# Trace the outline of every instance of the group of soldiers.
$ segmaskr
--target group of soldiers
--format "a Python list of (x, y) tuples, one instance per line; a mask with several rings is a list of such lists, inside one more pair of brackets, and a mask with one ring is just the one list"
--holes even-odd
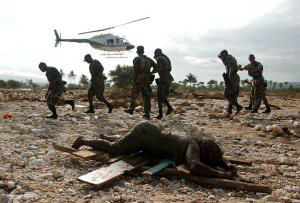
[(237, 60), (233, 56), (229, 54), (227, 50), (222, 50), (218, 56), (222, 61), (226, 69), (226, 73), (223, 73), (223, 77), (225, 82), (225, 88), (224, 95), (228, 102), (228, 106), (227, 110), (228, 114), (232, 114), (232, 110), (234, 105), (236, 108), (236, 114), (240, 112), (244, 108), (238, 103), (237, 99), (239, 94), (240, 78), (237, 72), (247, 70), (248, 74), (253, 79), (250, 81), (244, 80), (251, 85), (250, 100), (249, 106), (245, 108), (253, 113), (258, 113), (262, 99), (267, 109), (262, 113), (270, 113), (271, 111), (270, 105), (266, 97), (266, 90), (267, 84), (262, 74), (263, 72), (263, 65), (259, 62), (255, 60), (255, 56), (252, 54), (249, 55), (248, 59), (250, 62), (249, 64), (243, 67), (237, 64)]
[[(150, 120), (151, 102), (151, 85), (155, 78), (154, 74), (159, 73), (159, 78), (155, 80), (158, 87), (157, 92), (157, 100), (159, 112), (156, 118), (160, 120), (163, 116), (163, 104), (167, 106), (166, 116), (170, 114), (174, 111), (168, 100), (170, 85), (174, 79), (170, 73), (172, 69), (170, 60), (159, 48), (154, 51), (154, 57), (156, 62), (144, 54), (144, 46), (137, 46), (137, 56), (133, 59), (133, 68), (134, 72), (132, 77), (133, 83), (132, 92), (131, 90), (130, 106), (128, 109), (124, 110), (126, 113), (133, 114), (135, 109), (137, 96), (141, 93), (144, 105), (144, 113), (143, 117)], [(44, 62), (40, 62), (39, 67), (42, 72), (46, 72), (46, 76), (49, 82), (48, 90), (45, 96), (49, 109), (53, 114), (47, 118), (57, 119), (56, 104), (67, 104), (71, 105), (74, 111), (75, 105), (74, 100), (61, 100), (62, 94), (66, 91), (65, 86), (66, 82), (62, 80), (62, 76), (56, 68), (48, 66)], [(92, 58), (90, 54), (84, 55), (84, 62), (88, 63), (91, 76), (91, 83), (88, 92), (89, 109), (84, 113), (94, 113), (93, 99), (94, 95), (100, 101), (106, 104), (109, 113), (111, 113), (113, 109), (113, 105), (108, 101), (106, 99), (103, 94), (104, 93), (106, 76), (103, 73), (104, 68), (98, 60)]]
[[(172, 67), (170, 59), (158, 47), (154, 52), (154, 58), (156, 62), (144, 54), (144, 46), (137, 46), (137, 56), (133, 59), (133, 68), (134, 72), (132, 77), (133, 85), (131, 93), (129, 109), (123, 110), (129, 114), (133, 114), (136, 106), (136, 100), (140, 93), (143, 99), (144, 107), (144, 112), (143, 117), (150, 120), (151, 102), (151, 85), (155, 78), (155, 73), (158, 73), (159, 78), (155, 80), (157, 87), (157, 94), (158, 112), (157, 119), (163, 118), (163, 105), (167, 107), (166, 115), (170, 114), (174, 111), (168, 100), (170, 86), (174, 79), (171, 74)], [(225, 66), (226, 72), (222, 74), (225, 82), (225, 88), (224, 95), (228, 102), (227, 113), (232, 115), (233, 106), (236, 106), (236, 114), (240, 112), (243, 108), (238, 102), (237, 98), (239, 94), (240, 80), (238, 72), (246, 70), (252, 79), (250, 83), (247, 79), (246, 81), (251, 84), (250, 103), (246, 109), (254, 113), (258, 113), (262, 100), (267, 108), (263, 113), (270, 113), (271, 109), (266, 96), (266, 88), (267, 84), (263, 76), (263, 66), (260, 62), (256, 61), (253, 54), (249, 55), (249, 59), (250, 63), (244, 67), (238, 65), (237, 60), (224, 49), (218, 56), (222, 61)], [(49, 109), (53, 114), (47, 118), (57, 119), (56, 104), (67, 104), (71, 105), (74, 111), (75, 105), (74, 100), (65, 100), (61, 101), (62, 94), (66, 91), (65, 86), (66, 82), (62, 80), (62, 76), (56, 68), (47, 66), (43, 61), (39, 65), (40, 70), (46, 73), (49, 84), (48, 90), (45, 96)], [(105, 83), (106, 77), (103, 73), (104, 69), (101, 63), (97, 60), (92, 58), (90, 54), (84, 55), (84, 62), (88, 63), (91, 76), (91, 83), (88, 92), (89, 109), (84, 113), (94, 113), (93, 99), (94, 95), (100, 101), (106, 104), (109, 113), (113, 111), (113, 106), (104, 96)]]
[[(197, 175), (232, 179), (236, 174), (236, 168), (223, 159), (223, 153), (220, 147), (215, 141), (204, 138), (204, 136), (195, 137), (187, 135), (181, 136), (170, 133), (164, 133), (156, 126), (146, 121), (135, 126), (130, 133), (122, 137), (116, 137), (101, 135), (103, 139), (91, 140), (79, 136), (74, 142), (72, 147), (78, 149), (82, 146), (88, 146), (98, 150), (117, 155), (134, 153), (142, 151), (152, 156), (162, 158), (173, 158), (175, 166), (186, 162), (192, 173)], [(154, 73), (159, 73), (159, 79), (155, 79), (157, 86), (157, 100), (159, 112), (156, 118), (160, 120), (163, 116), (163, 105), (167, 106), (167, 116), (174, 111), (168, 100), (170, 86), (173, 80), (171, 73), (172, 68), (170, 59), (159, 48), (154, 51), (154, 57), (156, 62), (144, 54), (144, 46), (137, 46), (137, 56), (133, 61), (133, 65), (134, 73), (132, 78), (133, 82), (133, 87), (131, 92), (130, 107), (124, 111), (129, 114), (133, 114), (136, 106), (136, 98), (141, 93), (144, 104), (144, 118), (150, 119), (151, 103), (151, 85), (155, 78)], [(250, 103), (247, 109), (252, 111), (252, 113), (257, 113), (262, 99), (266, 107), (265, 114), (271, 111), (270, 106), (266, 98), (266, 83), (262, 75), (263, 69), (262, 64), (256, 61), (254, 55), (249, 55), (249, 59), (250, 63), (243, 68), (237, 64), (237, 60), (224, 49), (218, 56), (222, 61), (225, 66), (226, 72), (222, 74), (225, 82), (225, 90), (224, 95), (228, 102), (228, 113), (232, 114), (233, 106), (236, 106), (236, 113), (240, 112), (243, 108), (238, 102), (240, 78), (237, 72), (246, 70), (252, 78), (251, 84)], [(74, 111), (75, 105), (74, 100), (59, 100), (64, 91), (66, 82), (62, 80), (62, 76), (56, 68), (47, 66), (43, 61), (39, 65), (40, 70), (45, 73), (49, 82), (49, 87), (46, 96), (48, 106), (52, 114), (49, 118), (57, 119), (57, 115), (55, 105), (60, 103), (71, 105)], [(91, 76), (91, 83), (88, 92), (89, 109), (84, 113), (94, 113), (93, 100), (94, 95), (99, 100), (105, 103), (108, 109), (108, 113), (112, 113), (113, 105), (105, 99), (103, 95), (104, 91), (104, 85), (106, 78), (103, 72), (104, 68), (99, 61), (92, 58), (90, 54), (84, 55), (84, 61), (88, 63)]]

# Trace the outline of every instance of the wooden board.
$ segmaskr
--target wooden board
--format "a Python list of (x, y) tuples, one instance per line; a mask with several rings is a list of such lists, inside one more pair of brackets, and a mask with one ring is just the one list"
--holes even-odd
[(231, 157), (227, 156), (223, 156), (223, 158), (227, 160), (232, 164), (241, 165), (252, 166), (252, 162), (251, 161), (238, 159)]
[(166, 168), (174, 163), (173, 160), (165, 160), (163, 161), (158, 164), (147, 170), (142, 173), (144, 175), (149, 176), (153, 175), (157, 173), (163, 169)]
[(72, 154), (81, 158), (86, 159), (92, 159), (99, 154), (103, 153), (98, 151), (92, 150), (80, 150), (78, 151), (72, 152)]
[(90, 184), (97, 187), (98, 188), (104, 185), (105, 184), (109, 183), (122, 175), (128, 171), (131, 171), (140, 167), (148, 163), (148, 160), (144, 158), (141, 154), (138, 154), (138, 155), (131, 157), (126, 158), (122, 160), (116, 162), (108, 166), (100, 168), (85, 175), (78, 177), (77, 180)]

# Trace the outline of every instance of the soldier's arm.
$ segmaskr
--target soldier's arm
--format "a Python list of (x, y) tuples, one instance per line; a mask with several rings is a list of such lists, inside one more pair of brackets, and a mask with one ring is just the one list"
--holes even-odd
[(237, 61), (233, 58), (230, 58), (228, 61), (229, 73), (228, 77), (230, 81), (231, 80), (233, 79), (233, 76), (237, 70), (235, 70), (237, 67)]
[(153, 61), (150, 57), (149, 59), (151, 63), (152, 70), (151, 73), (157, 73), (157, 65), (154, 61), (154, 59)]
[(244, 68), (241, 67), (237, 68), (241, 71), (246, 71), (244, 70), (248, 71), (251, 67), (251, 64), (249, 64), (243, 67)]
[(133, 74), (133, 84), (137, 83), (136, 82), (137, 76), (138, 76), (139, 68), (141, 64), (141, 62), (139, 58), (137, 57), (136, 57), (133, 62), (133, 71), (134, 69)]
[(165, 62), (162, 57), (159, 57), (157, 61), (157, 72), (161, 72), (164, 71), (164, 66)]

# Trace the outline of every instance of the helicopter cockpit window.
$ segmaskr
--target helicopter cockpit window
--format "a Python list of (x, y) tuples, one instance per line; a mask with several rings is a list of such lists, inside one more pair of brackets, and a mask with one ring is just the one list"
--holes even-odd
[(121, 39), (123, 44), (129, 44), (129, 42), (125, 39), (123, 38)]
[(116, 44), (120, 44), (120, 39), (118, 38), (116, 38)]

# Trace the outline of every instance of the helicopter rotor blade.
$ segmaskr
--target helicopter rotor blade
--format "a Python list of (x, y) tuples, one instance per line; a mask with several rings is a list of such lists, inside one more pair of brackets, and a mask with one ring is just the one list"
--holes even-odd
[(132, 21), (117, 25), (117, 26), (110, 27), (98, 30), (90, 31), (86, 32), (78, 33), (80, 35), (82, 34), (86, 34), (95, 32), (99, 32), (108, 30), (113, 29), (117, 27), (118, 27), (129, 24), (143, 20), (150, 18), (151, 17), (146, 17)]

